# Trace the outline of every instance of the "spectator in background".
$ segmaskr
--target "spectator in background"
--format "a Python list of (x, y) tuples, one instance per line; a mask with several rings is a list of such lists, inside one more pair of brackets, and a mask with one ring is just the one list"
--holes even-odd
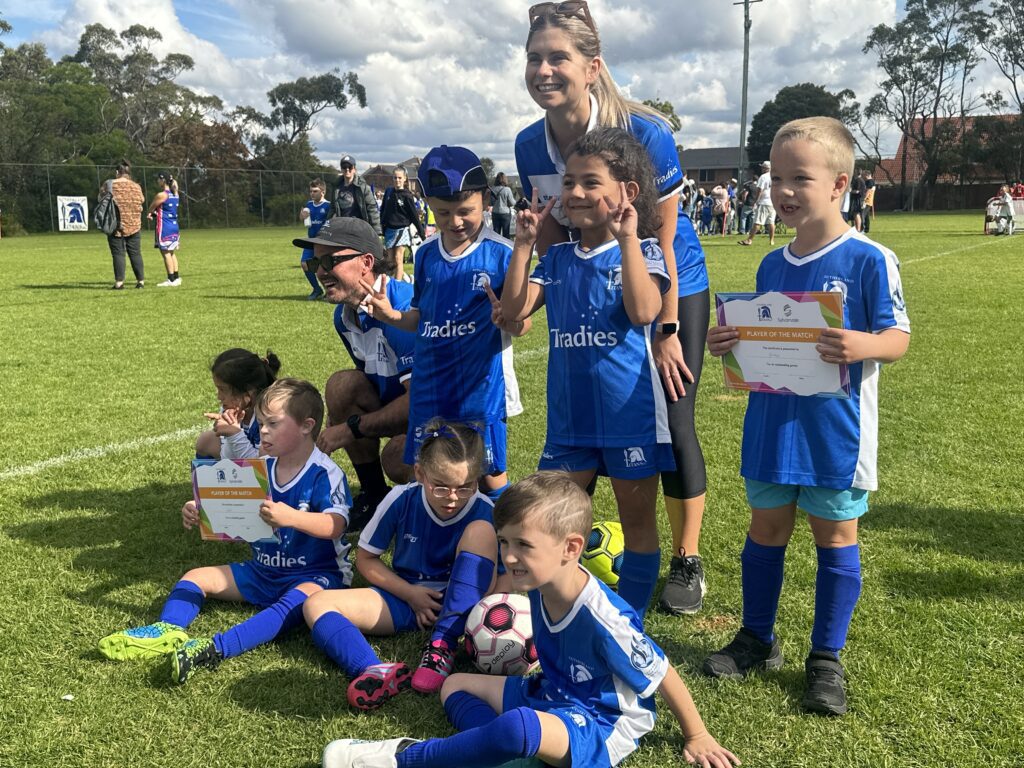
[(751, 231), (753, 224), (754, 203), (757, 197), (757, 188), (755, 179), (750, 179), (743, 184), (738, 193), (739, 207), (739, 234), (747, 234)]
[(512, 191), (507, 185), (507, 179), (505, 173), (499, 173), (495, 176), (494, 185), (490, 191), (490, 195), (492, 222), (492, 229), (498, 234), (507, 239), (510, 235), (510, 227), (513, 210), (515, 206), (515, 197)]
[(854, 226), (857, 231), (863, 231), (863, 206), (864, 196), (866, 192), (866, 183), (864, 177), (864, 170), (856, 172), (850, 185), (849, 198), (850, 204), (848, 221)]
[(719, 235), (724, 234), (725, 230), (726, 218), (728, 214), (729, 206), (729, 198), (727, 189), (719, 184), (717, 184), (712, 188), (711, 197), (713, 202), (714, 232)]
[(874, 215), (874, 201), (876, 185), (872, 175), (871, 171), (864, 171), (865, 190), (862, 208), (863, 228), (863, 232), (868, 233), (870, 229), (871, 220)]
[(1011, 184), (1011, 193), (1012, 197), (1017, 199), (1024, 198), (1024, 182), (1016, 181)]
[(141, 218), (145, 200), (144, 194), (140, 186), (131, 179), (131, 165), (127, 159), (123, 159), (116, 169), (114, 178), (106, 181), (100, 188), (100, 195), (111, 193), (120, 213), (120, 228), (108, 237), (108, 244), (112, 258), (115, 277), (114, 290), (124, 289), (125, 269), (125, 253), (127, 252), (136, 280), (136, 288), (140, 289), (144, 287), (144, 267), (140, 244)]
[(358, 218), (368, 222), (378, 234), (382, 234), (379, 209), (372, 189), (357, 173), (355, 159), (350, 155), (346, 154), (341, 156), (339, 163), (340, 174), (333, 190), (332, 199), (331, 217), (343, 216)]
[(728, 210), (726, 216), (726, 234), (732, 235), (735, 230), (737, 218), (737, 179), (732, 178), (726, 188), (728, 195)]
[(396, 271), (393, 276), (400, 280), (405, 280), (404, 261), (406, 251), (411, 250), (412, 238), (409, 227), (413, 226), (421, 239), (424, 237), (424, 228), (416, 207), (414, 196), (408, 187), (407, 170), (402, 166), (397, 166), (393, 173), (393, 186), (388, 188), (385, 192), (380, 214), (384, 230), (384, 244), (388, 254), (388, 261), (394, 263)]
[(771, 161), (763, 161), (761, 165), (762, 173), (759, 177), (756, 184), (757, 190), (757, 195), (754, 202), (754, 224), (745, 240), (739, 241), (741, 245), (749, 246), (753, 244), (753, 239), (759, 231), (759, 227), (765, 227), (769, 230), (770, 245), (774, 245), (776, 212), (771, 200)]

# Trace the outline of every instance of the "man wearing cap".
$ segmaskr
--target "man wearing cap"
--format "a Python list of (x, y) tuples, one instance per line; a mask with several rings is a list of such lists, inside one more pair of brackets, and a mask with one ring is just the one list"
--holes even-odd
[[(412, 297), (413, 285), (388, 279), (386, 275), (395, 265), (387, 263), (379, 236), (367, 222), (354, 217), (334, 217), (324, 224), (316, 236), (292, 240), (297, 247), (312, 248), (317, 265), (317, 277), (325, 290), (325, 300), (336, 305), (333, 324), (357, 368), (337, 371), (329, 379), (324, 390), (328, 420), (316, 443), (327, 454), (343, 448), (348, 454), (360, 484), (360, 492), (353, 503), (348, 531), (361, 530), (389, 490), (384, 473), (397, 485), (412, 481), (412, 468), (403, 463), (415, 334), (384, 324), (367, 314), (363, 303), (368, 291), (360, 288), (361, 281), (373, 284), (375, 290), (386, 292), (393, 306), (408, 310)], [(391, 438), (381, 451), (380, 438)]]
[(339, 163), (340, 173), (333, 191), (331, 216), (336, 217), (354, 217), (369, 223), (379, 237), (382, 234), (379, 211), (374, 193), (368, 184), (357, 173), (355, 159), (350, 155), (346, 154), (341, 157)]
[(771, 185), (771, 162), (766, 160), (761, 165), (762, 172), (756, 183), (757, 195), (754, 205), (754, 224), (745, 240), (739, 241), (740, 245), (749, 246), (753, 244), (753, 239), (758, 233), (760, 227), (767, 227), (770, 238), (770, 245), (774, 246), (775, 228), (775, 219), (776, 213), (771, 201), (770, 193)]

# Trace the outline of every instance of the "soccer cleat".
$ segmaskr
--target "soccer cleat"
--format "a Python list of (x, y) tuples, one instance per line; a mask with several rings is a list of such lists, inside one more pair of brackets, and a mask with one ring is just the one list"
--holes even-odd
[(805, 662), (807, 688), (802, 701), (803, 708), (810, 712), (827, 715), (841, 715), (847, 713), (847, 700), (845, 688), (845, 674), (843, 666), (832, 654), (812, 651)]
[(106, 636), (99, 641), (98, 649), (102, 655), (111, 660), (125, 660), (139, 658), (152, 658), (161, 657), (176, 650), (188, 642), (189, 637), (182, 627), (164, 622), (157, 622), (152, 624), (129, 629)]
[(660, 609), (674, 615), (693, 615), (701, 609), (703, 597), (706, 593), (706, 584), (700, 555), (685, 556), (685, 552), (682, 556), (672, 556), (670, 570), (659, 600)]
[(223, 660), (212, 639), (204, 638), (190, 640), (172, 654), (170, 658), (170, 673), (172, 682), (176, 684), (182, 684), (192, 677), (199, 668), (215, 669)]
[(408, 666), (403, 663), (389, 663), (370, 666), (350, 682), (347, 692), (348, 703), (354, 708), (366, 711), (378, 708), (389, 700), (410, 687), (412, 673)]
[(325, 748), (322, 761), (323, 768), (393, 768), (397, 765), (396, 756), (410, 746), (420, 741), (409, 738), (397, 738), (383, 741), (368, 741), (357, 739), (345, 739), (332, 741)]
[(354, 500), (349, 512), (349, 523), (345, 533), (355, 533), (361, 531), (372, 518), (376, 511), (377, 507), (391, 489), (386, 486), (383, 490), (378, 493), (361, 492)]
[(733, 640), (724, 648), (705, 659), (702, 670), (705, 675), (716, 678), (739, 679), (754, 670), (769, 670), (781, 667), (784, 659), (776, 636), (771, 643), (764, 643), (746, 628), (741, 628)]
[(420, 665), (411, 677), (411, 687), (418, 692), (429, 694), (437, 693), (441, 688), (445, 680), (452, 672), (454, 660), (454, 652), (444, 640), (438, 639), (430, 642), (422, 655)]

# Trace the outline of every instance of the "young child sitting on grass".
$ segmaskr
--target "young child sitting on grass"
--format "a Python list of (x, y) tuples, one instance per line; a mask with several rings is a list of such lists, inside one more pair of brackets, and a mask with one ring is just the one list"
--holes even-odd
[[(325, 409), (320, 394), (312, 384), (294, 379), (280, 379), (263, 391), (255, 407), (261, 426), (262, 448), (267, 457), (272, 500), (262, 503), (260, 517), (275, 528), (275, 537), (252, 543), (252, 559), (246, 562), (196, 568), (186, 573), (171, 591), (156, 623), (117, 632), (98, 641), (101, 654), (115, 660), (169, 656), (171, 679), (182, 684), (200, 667), (215, 668), (223, 659), (236, 656), (272, 640), (302, 622), (302, 607), (307, 597), (323, 589), (335, 589), (351, 584), (351, 567), (347, 560), (349, 545), (343, 540), (351, 500), (345, 475), (329, 457), (314, 446)], [(259, 614), (211, 638), (190, 639), (186, 631), (207, 598), (250, 603), (264, 608)], [(193, 500), (182, 507), (183, 526), (189, 530), (199, 523), (199, 513)]]
[[(360, 536), (357, 568), (371, 586), (367, 589), (325, 591), (313, 597), (303, 609), (315, 642), (353, 678), (348, 688), (349, 704), (363, 710), (375, 709), (409, 686), (422, 693), (436, 693), (452, 669), (455, 646), (464, 629), (467, 613), (487, 592), (494, 580), (497, 544), (492, 521), (492, 502), (477, 489), (484, 456), (483, 438), (471, 427), (434, 420), (427, 424), (414, 469), (416, 482), (391, 489)], [(433, 631), (416, 673), (403, 663), (383, 664), (361, 633), (382, 636), (429, 628)], [(380, 556), (393, 545), (392, 565), (389, 569)]]
[[(807, 687), (802, 706), (812, 712), (835, 715), (847, 712), (845, 673), (839, 658), (861, 587), (861, 567), (857, 540), (858, 518), (867, 511), (868, 492), (877, 488), (878, 377), (882, 363), (898, 360), (908, 349), (910, 329), (896, 255), (848, 226), (839, 210), (854, 167), (854, 141), (849, 131), (835, 118), (815, 117), (788, 122), (776, 133), (771, 150), (771, 201), (785, 224), (798, 232), (791, 243), (764, 256), (756, 275), (757, 292), (841, 291), (844, 299), (843, 328), (822, 330), (816, 349), (824, 362), (849, 366), (851, 396), (847, 399), (751, 392), (743, 428), (741, 469), (752, 517), (742, 557), (743, 626), (732, 642), (703, 662), (706, 675), (738, 679), (753, 670), (779, 668), (784, 661), (774, 627), (783, 581), (784, 558), (798, 507), (806, 511), (817, 549), (818, 566), (810, 653), (805, 663)], [(720, 358), (736, 345), (740, 331), (731, 325), (710, 328), (706, 341), (711, 354)]]
[(659, 647), (645, 634), (635, 610), (580, 565), (579, 559), (593, 524), (589, 496), (564, 473), (547, 471), (533, 474), (507, 490), (495, 505), (494, 516), (504, 562), (517, 589), (528, 592), (533, 620), (534, 639), (543, 672), (526, 678), (461, 673), (450, 676), (441, 690), (447, 716), (461, 733), (449, 738), (424, 741), (402, 738), (381, 741), (341, 740), (328, 743), (323, 756), (323, 768), (392, 768), (399, 767), (435, 768), (496, 766), (522, 758), (536, 758), (552, 766), (604, 766), (617, 765), (637, 748), (639, 739), (654, 728), (656, 691), (660, 692), (679, 722), (685, 739), (684, 755), (688, 761), (719, 768), (740, 764), (737, 758), (708, 734), (686, 687)]

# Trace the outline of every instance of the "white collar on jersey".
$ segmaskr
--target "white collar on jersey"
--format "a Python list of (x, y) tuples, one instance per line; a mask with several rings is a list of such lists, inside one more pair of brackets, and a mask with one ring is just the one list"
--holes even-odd
[(468, 256), (479, 247), (481, 243), (488, 239), (502, 239), (486, 226), (482, 226), (475, 240), (461, 253), (455, 256), (448, 253), (444, 246), (443, 237), (438, 236), (437, 241), (440, 253), (443, 259), (449, 263), (454, 263)]
[(564, 617), (557, 622), (552, 622), (541, 596), (539, 600), (542, 618), (548, 630), (553, 633), (558, 633), (568, 626), (575, 618), (583, 606), (591, 597), (595, 590), (599, 589), (596, 584), (596, 577), (578, 564), (579, 569), (584, 571), (588, 577), (587, 582), (570, 609)]
[(584, 250), (578, 242), (574, 249), (576, 256), (582, 259), (590, 259), (618, 245), (618, 241), (613, 239), (589, 250)]
[(834, 249), (844, 243), (856, 234), (856, 230), (852, 226), (849, 229), (839, 236), (817, 250), (805, 255), (801, 257), (792, 253), (791, 248), (792, 242), (788, 243), (784, 248), (783, 253), (784, 259), (789, 263), (795, 266), (801, 266), (815, 261), (826, 255)]
[[(559, 175), (564, 175), (565, 171), (565, 163), (554, 140), (548, 122), (546, 114), (544, 121), (547, 152)], [(598, 113), (599, 106), (595, 96), (590, 92), (589, 97), (591, 110), (586, 132), (588, 133), (597, 127)]]

